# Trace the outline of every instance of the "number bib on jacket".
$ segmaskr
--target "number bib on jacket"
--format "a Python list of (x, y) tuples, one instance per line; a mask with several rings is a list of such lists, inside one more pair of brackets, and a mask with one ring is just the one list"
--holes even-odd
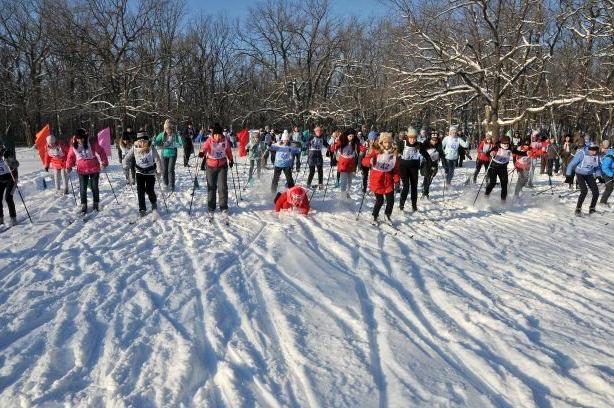
[(597, 155), (591, 156), (587, 154), (583, 157), (582, 161), (578, 167), (580, 169), (591, 170), (598, 167), (599, 165), (599, 158)]
[(56, 146), (54, 147), (48, 147), (47, 150), (47, 154), (51, 157), (57, 158), (61, 158), (64, 157), (64, 152), (60, 147)]
[(507, 149), (499, 148), (497, 151), (496, 155), (494, 156), (493, 161), (500, 164), (507, 164), (510, 160), (511, 156), (511, 152)]
[(349, 144), (340, 150), (340, 156), (344, 158), (349, 159), (355, 158), (356, 155), (353, 147), (352, 144)]
[(10, 169), (8, 165), (4, 160), (0, 160), (0, 175), (4, 175), (9, 173), (10, 171)]
[(439, 152), (438, 150), (434, 148), (431, 148), (427, 150), (427, 152), (429, 155), (432, 161), (435, 162), (439, 160)]
[(382, 153), (377, 155), (376, 162), (372, 169), (384, 172), (388, 172), (394, 169), (396, 163), (396, 159), (395, 155), (388, 153)]
[(321, 150), (323, 146), (323, 142), (321, 138), (317, 138), (317, 137), (312, 139), (309, 150), (314, 151), (321, 151)]
[(77, 160), (91, 160), (95, 158), (94, 154), (91, 148), (91, 147), (86, 148), (80, 147), (75, 148), (72, 149), (75, 151), (75, 155)]
[(291, 152), (287, 150), (280, 150), (275, 154), (279, 156), (279, 160), (283, 162), (286, 162), (291, 160), (292, 158)]
[(220, 160), (225, 158), (226, 156), (226, 141), (218, 143), (214, 142), (211, 143), (211, 150), (209, 154), (208, 152), (207, 158), (216, 160)]
[(459, 138), (454, 138), (450, 140), (446, 147), (451, 150), (458, 150), (460, 143), (458, 139)]
[(135, 164), (138, 169), (142, 171), (146, 171), (155, 169), (155, 162), (152, 148), (147, 151), (139, 149), (135, 149), (134, 154)]
[(484, 144), (482, 148), (482, 153), (488, 154), (491, 150), (491, 145), (489, 144)]
[(404, 160), (419, 160), (421, 159), (421, 155), (418, 148), (416, 147), (419, 145), (411, 146), (406, 143), (408, 142), (404, 142), (404, 148), (401, 157)]

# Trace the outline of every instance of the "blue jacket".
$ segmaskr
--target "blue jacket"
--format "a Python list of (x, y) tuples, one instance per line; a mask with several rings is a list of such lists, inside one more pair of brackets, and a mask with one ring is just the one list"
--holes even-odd
[(611, 148), (607, 150), (606, 155), (603, 156), (601, 166), (601, 170), (603, 174), (611, 178), (614, 177), (614, 148)]
[(295, 147), (287, 145), (282, 145), (274, 144), (270, 146), (270, 151), (276, 151), (274, 167), (283, 168), (288, 168), (293, 166), (294, 158), (294, 154), (300, 154), (301, 150)]
[(568, 165), (566, 171), (566, 176), (571, 176), (573, 172), (580, 175), (601, 175), (600, 163), (600, 159), (598, 155), (591, 156), (587, 153), (587, 149), (583, 150), (578, 150), (572, 160)]

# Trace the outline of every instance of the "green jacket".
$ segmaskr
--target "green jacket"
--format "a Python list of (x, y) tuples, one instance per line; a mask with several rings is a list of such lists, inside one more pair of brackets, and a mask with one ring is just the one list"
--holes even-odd
[(177, 148), (182, 146), (183, 142), (181, 137), (176, 131), (171, 139), (167, 141), (165, 132), (163, 131), (157, 135), (154, 139), (153, 144), (161, 149), (161, 157), (173, 157), (177, 156)]

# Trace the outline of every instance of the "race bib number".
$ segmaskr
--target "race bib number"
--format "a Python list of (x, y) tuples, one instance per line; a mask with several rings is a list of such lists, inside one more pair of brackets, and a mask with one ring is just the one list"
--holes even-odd
[(458, 150), (460, 144), (458, 139), (453, 139), (448, 143), (447, 147), (452, 150)]
[(420, 159), (420, 155), (419, 151), (416, 147), (405, 145), (402, 155), (402, 159), (407, 160), (418, 160)]
[(52, 157), (58, 158), (59, 157), (64, 157), (64, 153), (62, 149), (56, 146), (57, 147), (48, 148), (48, 155)]
[(281, 161), (287, 161), (291, 160), (291, 156), (290, 152), (286, 151), (279, 151), (278, 150), (277, 155), (279, 155)]
[(351, 144), (349, 144), (341, 150), (340, 154), (342, 157), (350, 159), (355, 157), (355, 152)]
[(211, 148), (211, 152), (209, 158), (216, 159), (214, 160), (219, 160), (224, 159), (226, 155), (225, 150), (226, 150), (226, 146), (225, 142), (220, 142), (222, 143), (212, 143)]
[(317, 150), (317, 151), (321, 150), (323, 145), (323, 140), (322, 142), (321, 138), (314, 138), (313, 140), (312, 138), (310, 150)]
[(379, 171), (388, 172), (394, 169), (396, 162), (396, 158), (393, 154), (387, 153), (377, 154), (376, 162), (373, 168)]
[(143, 168), (147, 168), (153, 166), (154, 162), (153, 155), (153, 153), (150, 149), (148, 153), (135, 153), (135, 157), (136, 165), (139, 167)]
[(432, 149), (428, 149), (427, 151), (432, 161), (438, 161), (439, 159), (439, 153), (436, 149), (430, 148)]
[(599, 159), (597, 155), (593, 156), (585, 155), (583, 159), (580, 167), (585, 168), (597, 167), (599, 164)]
[(90, 160), (94, 159), (94, 155), (90, 147), (86, 148), (88, 149), (78, 147), (75, 151), (75, 153), (77, 160)]
[(10, 171), (9, 167), (4, 160), (0, 160), (0, 175), (8, 174)]

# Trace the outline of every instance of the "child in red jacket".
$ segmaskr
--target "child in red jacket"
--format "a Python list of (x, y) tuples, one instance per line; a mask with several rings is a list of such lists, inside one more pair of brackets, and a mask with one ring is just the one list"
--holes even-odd
[(276, 213), (282, 210), (290, 210), (295, 209), (302, 214), (307, 214), (310, 209), (309, 201), (307, 196), (307, 192), (302, 186), (295, 186), (282, 193), (278, 193), (274, 201)]
[[(51, 168), (55, 185), (56, 195), (68, 194), (68, 175), (66, 169), (66, 160), (68, 155), (69, 149), (68, 145), (58, 143), (54, 135), (50, 135), (46, 139), (47, 143), (45, 151), (44, 162), (45, 171), (49, 172), (50, 167)], [(60, 177), (62, 179), (63, 189), (60, 183)]]
[(370, 189), (374, 192), (376, 199), (372, 214), (375, 222), (378, 222), (379, 213), (385, 198), (386, 202), (385, 214), (387, 222), (391, 222), (391, 216), (394, 205), (394, 185), (400, 181), (399, 162), (397, 159), (397, 150), (392, 141), (392, 134), (387, 132), (382, 132), (379, 137), (365, 157), (371, 163), (370, 180), (369, 178)]

